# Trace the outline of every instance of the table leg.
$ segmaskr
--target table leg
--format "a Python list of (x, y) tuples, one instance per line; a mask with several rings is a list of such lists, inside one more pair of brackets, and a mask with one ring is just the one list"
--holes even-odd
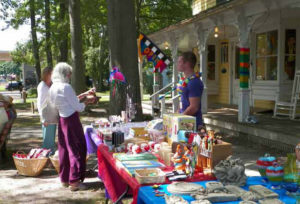
[(121, 201), (123, 198), (127, 193), (129, 189), (129, 185), (126, 185), (126, 189), (122, 195), (120, 196), (116, 202), (114, 202), (114, 204), (118, 204), (123, 203)]

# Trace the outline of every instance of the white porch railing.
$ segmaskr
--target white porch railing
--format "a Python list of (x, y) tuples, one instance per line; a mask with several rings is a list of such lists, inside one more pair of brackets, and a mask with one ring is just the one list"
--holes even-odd
[[(161, 104), (160, 107), (160, 113), (161, 117), (165, 112), (166, 114), (166, 96), (170, 94), (175, 88), (174, 84), (172, 81), (171, 83), (167, 85), (161, 89), (151, 95), (150, 97), (152, 105), (152, 115), (154, 115), (154, 113), (153, 109), (155, 108), (159, 108), (159, 103)], [(167, 101), (168, 102), (172, 101), (172, 105), (174, 106), (174, 101), (178, 99), (180, 95), (176, 95)], [(168, 90), (167, 92), (166, 92), (162, 94), (163, 90), (164, 91), (167, 90)], [(169, 91), (168, 89), (170, 89)], [(160, 95), (161, 94), (163, 95)]]
[[(163, 97), (159, 97), (161, 98), (159, 99), (161, 104), (161, 111), (160, 109), (161, 117), (166, 113), (165, 103), (166, 103), (165, 97), (170, 93), (166, 93)], [(180, 94), (177, 95), (166, 101), (169, 102), (171, 101), (173, 105), (175, 100), (179, 100)], [(173, 108), (172, 109), (173, 111)]]

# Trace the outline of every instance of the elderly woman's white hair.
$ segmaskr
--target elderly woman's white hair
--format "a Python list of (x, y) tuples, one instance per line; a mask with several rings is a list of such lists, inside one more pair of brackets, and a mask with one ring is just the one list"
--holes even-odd
[(70, 81), (68, 77), (68, 75), (72, 73), (72, 67), (68, 64), (64, 62), (59, 62), (54, 68), (53, 73), (52, 71), (52, 76), (51, 78), (53, 83), (61, 82), (64, 83), (69, 83)]

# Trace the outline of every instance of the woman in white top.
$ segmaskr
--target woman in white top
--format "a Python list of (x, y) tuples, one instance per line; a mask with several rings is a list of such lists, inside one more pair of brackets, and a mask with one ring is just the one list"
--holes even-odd
[(85, 190), (86, 186), (81, 183), (85, 177), (87, 148), (83, 130), (80, 120), (78, 112), (82, 112), (85, 108), (86, 105), (93, 101), (87, 99), (84, 103), (80, 103), (80, 99), (92, 93), (92, 91), (85, 92), (77, 97), (72, 87), (69, 83), (71, 78), (72, 71), (72, 67), (66, 63), (61, 62), (55, 66), (52, 77), (53, 84), (50, 89), (50, 100), (58, 110), (60, 116), (58, 126), (58, 144), (60, 167), (59, 175), (63, 186), (67, 188), (70, 184), (71, 191), (80, 190)]
[(37, 88), (37, 95), (38, 93), (37, 102), (37, 106), (41, 121), (42, 125), (43, 139), (43, 148), (50, 149), (51, 149), (51, 154), (54, 154), (56, 149), (55, 141), (56, 129), (56, 124), (54, 123), (48, 123), (45, 119), (45, 112), (43, 112), (43, 109), (46, 108), (47, 104), (47, 100), (49, 99), (49, 90), (52, 83), (51, 79), (52, 69), (53, 68), (47, 67), (42, 70), (41, 78), (42, 80), (39, 84)]

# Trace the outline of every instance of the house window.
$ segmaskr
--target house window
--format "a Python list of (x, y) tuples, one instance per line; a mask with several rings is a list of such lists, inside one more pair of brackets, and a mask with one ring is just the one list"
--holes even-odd
[(216, 62), (215, 64), (216, 59), (215, 54), (216, 48), (215, 50), (215, 45), (208, 45), (208, 52), (207, 59), (208, 57), (207, 64), (207, 79), (210, 80), (215, 80), (215, 68)]
[(294, 29), (289, 29), (285, 31), (285, 54), (284, 69), (284, 73), (285, 79), (289, 80), (293, 80), (294, 78), (295, 69), (296, 61), (296, 30)]
[(235, 48), (236, 49), (235, 56), (235, 79), (239, 79), (240, 73), (240, 49), (237, 45)]
[(228, 63), (228, 42), (221, 42), (221, 55), (220, 53), (221, 57), (221, 64)]
[(257, 34), (256, 39), (256, 79), (259, 80), (277, 80), (277, 69), (278, 47), (278, 32), (276, 31), (271, 31), (269, 32)]

